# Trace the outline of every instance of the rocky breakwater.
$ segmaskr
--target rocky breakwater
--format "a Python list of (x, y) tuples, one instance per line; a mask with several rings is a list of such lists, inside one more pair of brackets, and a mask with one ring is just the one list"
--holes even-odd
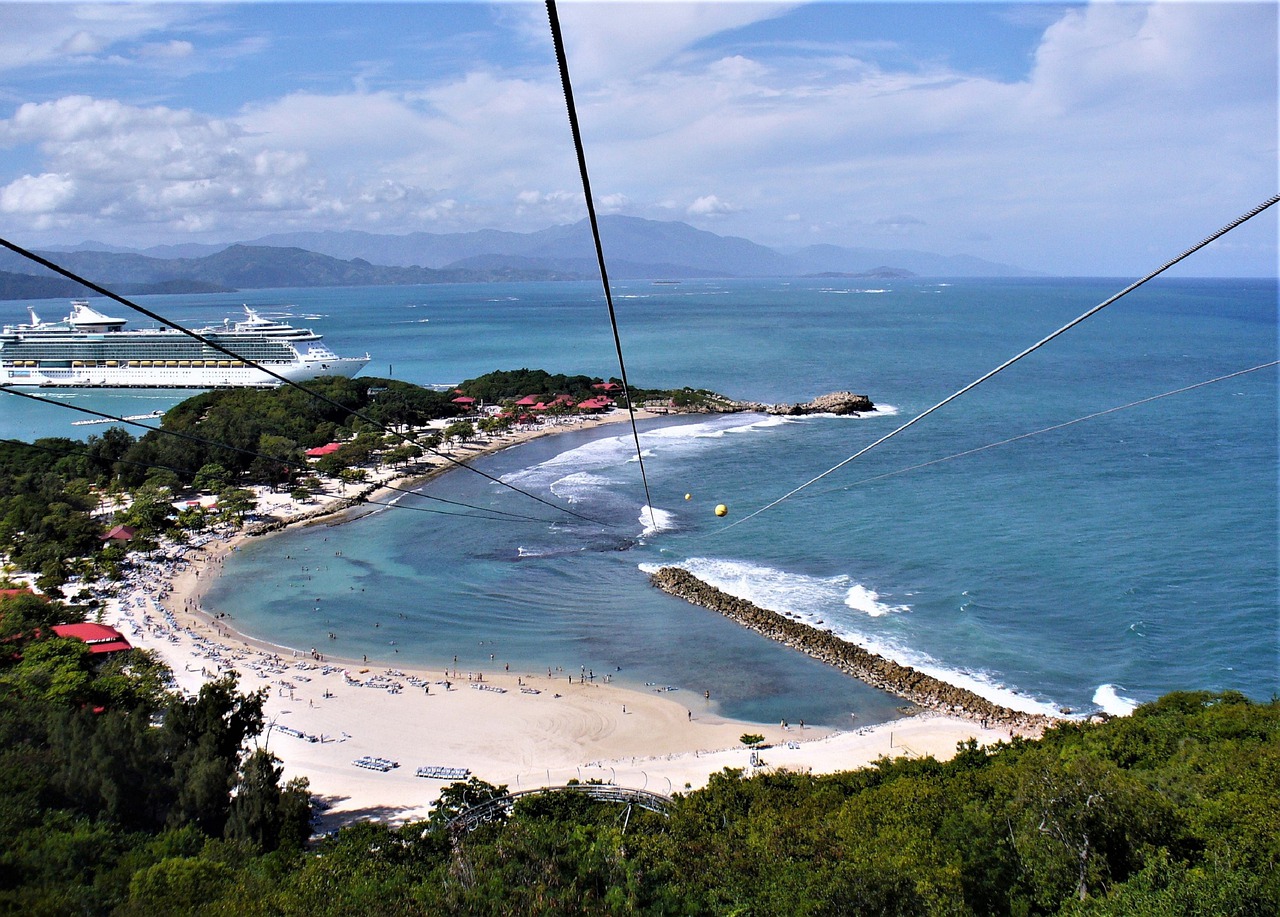
[(1041, 730), (1052, 723), (1048, 717), (1026, 713), (995, 704), (976, 694), (870, 652), (821, 629), (808, 625), (723, 592), (680, 568), (663, 567), (650, 576), (652, 584), (672, 595), (721, 614), (769, 638), (801, 651), (868, 684), (903, 698), (922, 708), (936, 712), (962, 716), (987, 725), (1000, 725), (1030, 732)]

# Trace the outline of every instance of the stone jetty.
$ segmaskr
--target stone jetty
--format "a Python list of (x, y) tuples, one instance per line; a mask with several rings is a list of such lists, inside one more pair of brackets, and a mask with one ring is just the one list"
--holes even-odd
[(921, 708), (936, 712), (963, 716), (988, 725), (1000, 725), (1030, 731), (1043, 729), (1053, 722), (1049, 717), (1017, 711), (991, 702), (971, 691), (953, 685), (870, 652), (827, 631), (805, 624), (726, 593), (700, 580), (687, 571), (676, 567), (663, 567), (650, 576), (652, 584), (670, 594), (694, 604), (717, 612), (769, 638), (801, 651), (870, 685), (903, 698)]

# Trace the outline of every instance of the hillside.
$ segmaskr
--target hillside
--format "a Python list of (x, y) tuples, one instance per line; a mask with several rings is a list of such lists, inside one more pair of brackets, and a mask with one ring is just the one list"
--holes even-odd
[[(228, 245), (172, 245), (134, 253), (90, 242), (42, 254), (74, 272), (124, 292), (193, 292), (257, 288), (570, 280), (591, 280), (600, 276), (589, 226), (586, 220), (530, 233), (486, 231), (451, 234), (380, 235), (354, 231), (275, 234)], [(612, 279), (666, 279), (828, 276), (921, 277), (1028, 276), (1029, 270), (963, 255), (949, 256), (909, 250), (885, 250), (816, 245), (786, 254), (739, 237), (722, 236), (678, 222), (663, 222), (620, 216), (601, 218), (601, 234)], [(0, 272), (9, 272), (0, 293), (12, 299), (70, 295), (65, 287), (38, 282), (38, 269), (16, 254), (0, 251)]]

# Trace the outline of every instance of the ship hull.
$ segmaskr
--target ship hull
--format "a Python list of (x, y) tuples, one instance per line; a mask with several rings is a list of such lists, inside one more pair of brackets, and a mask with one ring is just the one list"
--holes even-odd
[[(280, 385), (279, 380), (251, 366), (202, 368), (190, 367), (104, 367), (53, 369), (16, 367), (0, 365), (0, 385), (27, 388), (211, 389), (248, 387), (268, 388)], [(369, 361), (368, 357), (284, 363), (264, 366), (290, 382), (301, 382), (325, 376), (354, 377)]]

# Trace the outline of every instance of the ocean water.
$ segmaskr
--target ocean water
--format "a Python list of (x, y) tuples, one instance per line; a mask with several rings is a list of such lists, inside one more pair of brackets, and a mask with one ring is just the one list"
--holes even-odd
[[(1263, 699), (1280, 689), (1280, 604), (1277, 600), (1277, 375), (1274, 367), (956, 458), (946, 458), (1277, 359), (1276, 282), (1158, 279), (895, 438), (759, 515), (743, 518), (828, 469), (1125, 285), (1119, 280), (809, 280), (620, 283), (615, 297), (629, 378), (637, 385), (707, 387), (741, 399), (794, 402), (844, 388), (870, 395), (881, 409), (860, 418), (731, 415), (645, 422), (640, 439), (655, 515), (650, 520), (628, 426), (541, 439), (478, 461), (487, 472), (588, 518), (562, 514), (476, 475), (456, 471), (428, 484), (427, 494), (526, 517), (478, 518), (420, 496), (347, 524), (294, 531), (246, 545), (206, 602), (252, 633), (301, 649), (440, 667), (584, 670), (671, 694), (690, 706), (769, 723), (783, 718), (844, 726), (892, 718), (899, 702), (648, 586), (647, 571), (676, 563), (721, 588), (824, 626), (894, 658), (1023, 709), (1119, 710), (1174, 689), (1233, 689)], [(598, 284), (505, 284), (251, 292), (237, 296), (151, 297), (148, 306), (187, 323), (217, 320), (243, 301), (314, 326), (339, 353), (373, 353), (368, 372), (428, 384), (452, 383), (498, 368), (617, 375), (613, 345)], [(6, 398), (0, 436), (85, 435), (67, 412)], [(103, 393), (97, 410), (140, 413), (161, 397)]]

